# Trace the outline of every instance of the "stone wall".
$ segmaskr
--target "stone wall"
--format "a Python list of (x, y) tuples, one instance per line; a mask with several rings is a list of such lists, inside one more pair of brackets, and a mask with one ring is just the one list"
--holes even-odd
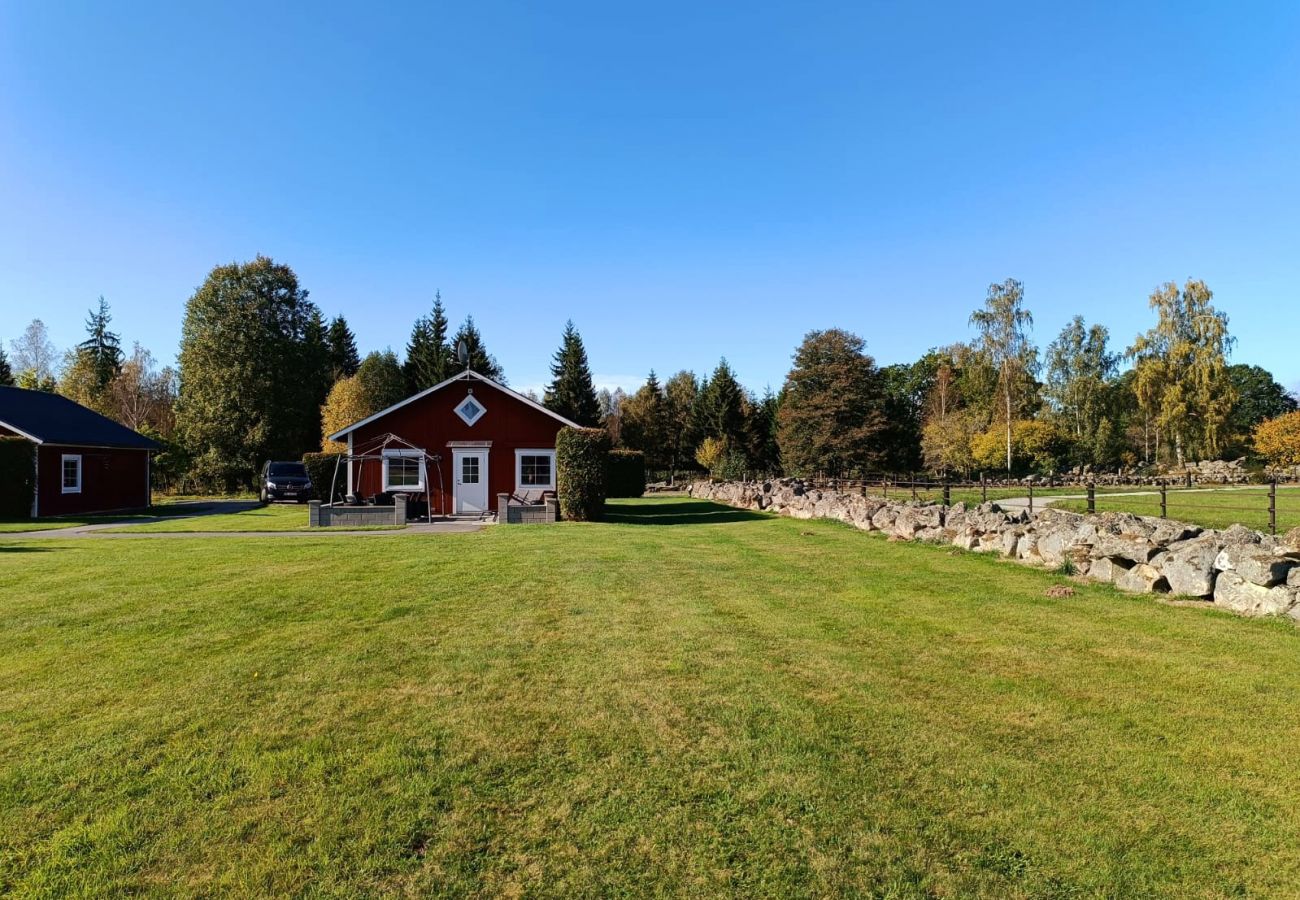
[(995, 502), (976, 506), (890, 501), (857, 493), (815, 489), (794, 478), (759, 482), (694, 483), (689, 490), (692, 497), (804, 519), (835, 519), (865, 531), (880, 531), (894, 538), (948, 544), (970, 551), (993, 553), (1026, 564), (1068, 572), (1130, 592), (1170, 594), (1202, 599), (1243, 615), (1288, 615), (1300, 621), (1300, 527), (1278, 539), (1237, 525), (1219, 532), (1184, 523), (1115, 512), (1084, 515), (1048, 508), (1035, 512), (1002, 510)]

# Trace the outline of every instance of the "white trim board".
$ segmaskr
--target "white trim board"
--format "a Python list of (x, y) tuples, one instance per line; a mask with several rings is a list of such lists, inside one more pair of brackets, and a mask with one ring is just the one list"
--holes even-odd
[(409, 397), (389, 407), (359, 421), (329, 436), (328, 440), (337, 441), (361, 427), (377, 420), (400, 408), (425, 397), (459, 381), (476, 379), (509, 395), (530, 407), (547, 415), (569, 427), (580, 428), (578, 424), (558, 414), (539, 403), (489, 378), (471, 370), (466, 371)]

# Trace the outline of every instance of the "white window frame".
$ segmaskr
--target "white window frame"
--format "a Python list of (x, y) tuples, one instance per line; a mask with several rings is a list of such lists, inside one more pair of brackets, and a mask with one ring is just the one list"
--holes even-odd
[[(60, 479), (62, 494), (78, 494), (82, 492), (84, 466), (82, 455), (78, 454), (63, 454), (61, 458)], [(66, 483), (66, 466), (69, 460), (75, 461), (77, 477), (75, 486), (69, 487)]]
[[(383, 450), (383, 480), (385, 492), (424, 492), (427, 479), (427, 466), (424, 459), (425, 455), (424, 451), (418, 450), (398, 450)], [(390, 460), (394, 458), (416, 458), (419, 462), (419, 482), (415, 485), (394, 485), (390, 483)]]
[[(556, 490), (556, 450), (548, 448), (538, 448), (536, 449), (516, 449), (515, 453), (516, 461), (515, 471), (516, 477), (516, 491)], [(522, 480), (522, 460), (523, 456), (546, 456), (550, 458), (550, 480), (548, 484), (542, 485), (523, 485)]]
[[(469, 427), (473, 427), (484, 418), (488, 410), (486, 406), (479, 397), (474, 395), (471, 389), (462, 400), (457, 403), (453, 409), (454, 413)], [(472, 420), (468, 418), (461, 412), (461, 408), (467, 400), (472, 400), (479, 407), (480, 411), (479, 415)]]

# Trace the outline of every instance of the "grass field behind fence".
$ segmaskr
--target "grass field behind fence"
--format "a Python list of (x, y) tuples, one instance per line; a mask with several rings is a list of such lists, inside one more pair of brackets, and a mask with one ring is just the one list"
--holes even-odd
[[(1210, 490), (1169, 490), (1167, 494), (1168, 518), (1214, 528), (1226, 528), (1237, 522), (1257, 530), (1268, 530), (1269, 487), (1247, 487)], [(1099, 494), (1096, 503), (1097, 512), (1118, 511), (1147, 516), (1158, 516), (1162, 513), (1159, 494), (1138, 496), (1104, 496)], [(1300, 487), (1278, 487), (1276, 503), (1278, 533), (1300, 526)], [(1053, 507), (1085, 513), (1087, 502), (1075, 500), (1054, 502)]]
[(0, 893), (105, 895), (126, 893), (683, 895), (1086, 896), (1284, 895), (1300, 883), (1300, 769), (1290, 763), (1300, 736), (1300, 634), (1288, 623), (1247, 620), (1080, 584), (1071, 598), (1048, 599), (1054, 575), (942, 547), (889, 541), (832, 522), (784, 519), (676, 498), (616, 503), (610, 523), (491, 528), (478, 533), (378, 539), (0, 541)]

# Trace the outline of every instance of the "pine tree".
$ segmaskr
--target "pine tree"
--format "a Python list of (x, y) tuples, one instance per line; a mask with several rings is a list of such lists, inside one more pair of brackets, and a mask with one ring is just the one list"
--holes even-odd
[(335, 381), (355, 374), (360, 364), (360, 359), (354, 335), (344, 317), (340, 315), (332, 319), (329, 325), (327, 338), (332, 377)]
[[(472, 316), (468, 316), (450, 343), (453, 354), (461, 341), (465, 342), (468, 352), (468, 367), (477, 373), (500, 383), (506, 383), (503, 371), (495, 358), (487, 352), (481, 335), (475, 325)], [(459, 372), (462, 367), (457, 358), (453, 355), (452, 372)]]
[(88, 338), (77, 346), (77, 353), (86, 357), (93, 375), (96, 393), (104, 391), (108, 385), (120, 372), (123, 359), (119, 336), (109, 329), (111, 317), (106, 299), (101, 295), (98, 304), (98, 310), (90, 310), (86, 325)]
[(552, 382), (545, 392), (544, 403), (551, 410), (583, 427), (597, 427), (601, 421), (601, 412), (582, 339), (571, 320), (566, 323), (561, 345), (554, 356), (551, 368)]
[(14, 386), (14, 381), (13, 374), (2, 346), (0, 346), (0, 386)]
[(655, 373), (652, 369), (646, 381), (622, 406), (620, 438), (625, 448), (643, 451), (647, 467), (652, 470), (669, 468), (671, 460), (671, 449), (669, 445), (666, 396)]
[(442, 382), (455, 373), (454, 354), (447, 340), (448, 322), (439, 291), (435, 297), (434, 308), (429, 316), (423, 316), (416, 321), (407, 348), (404, 369), (412, 394)]

